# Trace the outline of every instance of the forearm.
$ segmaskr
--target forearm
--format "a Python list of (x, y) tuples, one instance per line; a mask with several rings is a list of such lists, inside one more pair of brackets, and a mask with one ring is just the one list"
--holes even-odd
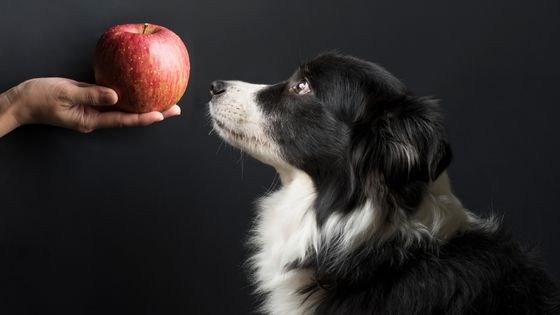
[(10, 132), (21, 125), (17, 118), (16, 111), (18, 104), (18, 98), (17, 93), (14, 88), (13, 88), (1, 94), (0, 95), (0, 138)]

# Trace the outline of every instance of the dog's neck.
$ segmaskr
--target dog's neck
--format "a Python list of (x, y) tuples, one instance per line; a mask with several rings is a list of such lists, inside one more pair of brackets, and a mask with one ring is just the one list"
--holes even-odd
[[(290, 166), (286, 165), (276, 165), (274, 167), (280, 178), (282, 186), (286, 186), (295, 180), (304, 180), (306, 181), (311, 180), (307, 174), (302, 171)], [(437, 195), (453, 195), (450, 182), (447, 171), (443, 171), (437, 179), (429, 184), (428, 188), (428, 192)]]
[[(408, 218), (405, 223), (409, 223), (413, 226), (420, 226), (424, 228), (436, 239), (440, 241), (445, 241), (459, 232), (469, 229), (469, 227), (478, 222), (478, 218), (468, 210), (464, 209), (460, 201), (453, 193), (449, 177), (446, 170), (440, 174), (436, 180), (429, 183), (424, 197), (416, 212)], [(299, 183), (306, 183), (305, 187), (313, 187), (311, 178), (304, 172), (298, 169), (286, 165), (282, 166), (274, 166), (280, 178), (282, 186), (284, 187)], [(395, 226), (394, 229), (402, 229), (407, 226)]]

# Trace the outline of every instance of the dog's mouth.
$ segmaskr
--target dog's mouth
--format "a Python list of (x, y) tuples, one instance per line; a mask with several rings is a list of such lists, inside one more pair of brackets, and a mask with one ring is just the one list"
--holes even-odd
[(225, 132), (232, 137), (237, 140), (244, 140), (248, 138), (243, 134), (239, 132), (235, 131), (228, 127), (222, 122), (214, 117), (212, 117), (213, 120), (216, 126), (221, 130)]
[(240, 146), (245, 148), (258, 147), (270, 147), (270, 143), (262, 139), (258, 138), (254, 136), (250, 136), (246, 134), (241, 131), (234, 130), (229, 127), (223, 122), (218, 119), (215, 116), (211, 116), (214, 123), (214, 127), (219, 131), (219, 135), (230, 142), (234, 142), (237, 146)]

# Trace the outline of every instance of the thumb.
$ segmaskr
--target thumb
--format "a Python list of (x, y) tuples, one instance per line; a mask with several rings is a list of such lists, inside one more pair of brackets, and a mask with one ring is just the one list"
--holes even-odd
[(71, 84), (68, 89), (69, 99), (73, 104), (80, 105), (95, 106), (112, 105), (116, 104), (118, 100), (118, 96), (116, 92), (109, 88), (101, 86), (78, 82), (75, 84)]

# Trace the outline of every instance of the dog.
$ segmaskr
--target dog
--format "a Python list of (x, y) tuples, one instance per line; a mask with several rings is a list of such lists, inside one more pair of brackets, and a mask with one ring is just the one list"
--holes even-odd
[(281, 181), (279, 189), (260, 199), (255, 223), (249, 242), (254, 251), (249, 261), (256, 290), (262, 298), (261, 311), (266, 314), (521, 314), (560, 314), (560, 300), (557, 287), (527, 250), (516, 244), (495, 217), (482, 218), (464, 208), (452, 191), (446, 169), (453, 158), (438, 103), (432, 98), (414, 96), (403, 83), (379, 65), (353, 57), (334, 53), (325, 53), (301, 65), (288, 80), (272, 85), (259, 85), (236, 81), (213, 81), (210, 90), (209, 114), (213, 129), (223, 140), (276, 169)]

